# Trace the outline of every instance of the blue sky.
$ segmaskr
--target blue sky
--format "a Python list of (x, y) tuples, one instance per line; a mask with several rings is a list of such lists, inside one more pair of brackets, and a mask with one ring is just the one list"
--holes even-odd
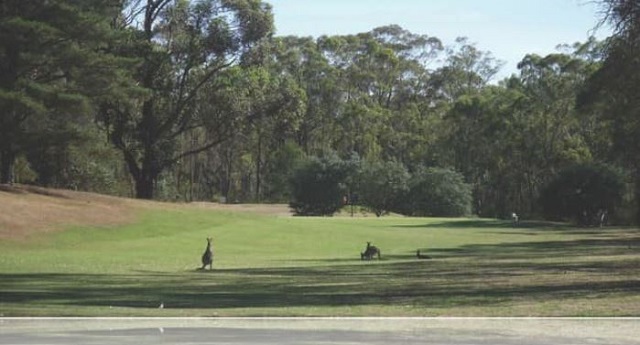
[(557, 44), (583, 42), (592, 34), (601, 39), (610, 35), (610, 29), (606, 26), (593, 31), (599, 19), (598, 7), (589, 0), (265, 0), (273, 5), (277, 35), (311, 36), (352, 34), (369, 31), (376, 27), (395, 23), (414, 33), (438, 37), (446, 44), (452, 44), (456, 37), (468, 37), (479, 49), (492, 52), (493, 56), (506, 62), (498, 78), (517, 73), (516, 64), (528, 53), (543, 55), (555, 52)]

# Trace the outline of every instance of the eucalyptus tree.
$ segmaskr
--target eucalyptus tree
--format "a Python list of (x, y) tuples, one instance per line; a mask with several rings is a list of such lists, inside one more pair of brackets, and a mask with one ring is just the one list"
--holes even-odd
[(222, 72), (216, 79), (203, 87), (202, 96), (196, 104), (197, 114), (207, 114), (206, 118), (202, 119), (208, 129), (186, 138), (185, 145), (196, 146), (208, 137), (228, 137), (229, 139), (217, 146), (198, 155), (198, 159), (181, 160), (182, 170), (197, 182), (201, 197), (211, 198), (219, 192), (227, 199), (232, 198), (239, 201), (254, 200), (263, 200), (263, 194), (274, 194), (269, 180), (279, 178), (273, 176), (271, 160), (288, 142), (293, 140), (298, 129), (304, 109), (305, 95), (292, 76), (274, 68), (270, 53), (272, 42), (265, 41), (248, 55), (243, 58), (242, 64)]
[[(112, 144), (122, 152), (129, 171), (135, 182), (136, 198), (153, 198), (155, 183), (162, 172), (183, 158), (212, 148), (230, 137), (235, 129), (226, 127), (227, 121), (220, 122), (207, 120), (210, 114), (196, 104), (203, 99), (202, 90), (226, 70), (238, 64), (244, 55), (261, 40), (270, 36), (274, 27), (270, 5), (257, 0), (205, 0), (199, 1), (171, 0), (137, 0), (130, 3), (126, 10), (134, 14), (123, 29), (133, 31), (132, 38), (129, 45), (122, 48), (142, 60), (133, 77), (150, 93), (147, 97), (127, 102), (117, 99), (113, 99), (103, 102), (99, 119), (106, 129)], [(210, 133), (195, 145), (179, 148), (176, 140), (187, 132), (203, 130)]]
[(490, 52), (479, 49), (465, 37), (460, 37), (456, 39), (455, 44), (446, 48), (446, 57), (443, 65), (437, 69), (431, 79), (432, 87), (436, 90), (438, 96), (452, 101), (463, 95), (471, 94), (479, 90), (490, 82), (504, 65), (504, 62), (493, 57)]
[(522, 96), (519, 92), (500, 86), (488, 86), (472, 94), (459, 97), (450, 107), (438, 127), (441, 131), (438, 140), (439, 152), (437, 164), (441, 166), (447, 166), (462, 174), (467, 182), (472, 186), (474, 194), (474, 212), (482, 216), (497, 217), (504, 211), (504, 206), (510, 198), (511, 179), (504, 173), (516, 169), (513, 160), (518, 151), (509, 152), (509, 148), (513, 149), (512, 143), (520, 137), (515, 133), (513, 122), (517, 104)]
[(524, 134), (528, 145), (529, 157), (537, 162), (531, 165), (538, 166), (545, 174), (554, 173), (558, 166), (563, 161), (577, 162), (591, 159), (591, 155), (582, 138), (579, 130), (580, 122), (575, 110), (577, 92), (582, 86), (591, 71), (588, 62), (574, 55), (564, 54), (551, 54), (544, 57), (533, 55), (527, 55), (519, 64), (522, 83), (525, 92), (530, 100), (525, 110), (530, 119), (527, 130)]
[(431, 164), (433, 160), (434, 149), (437, 136), (437, 124), (440, 120), (444, 103), (436, 97), (436, 93), (432, 86), (432, 80), (435, 75), (433, 70), (445, 51), (443, 43), (437, 38), (432, 36), (415, 34), (394, 25), (372, 29), (372, 36), (386, 47), (391, 48), (399, 61), (390, 78), (383, 78), (384, 86), (388, 90), (386, 108), (390, 111), (389, 118), (382, 131), (379, 140), (383, 149), (383, 158), (390, 160), (397, 160), (407, 166), (414, 166), (418, 164)]
[(599, 0), (603, 10), (603, 22), (612, 26), (614, 32), (607, 42), (602, 67), (594, 74), (581, 98), (582, 110), (587, 109), (598, 115), (599, 120), (607, 124), (606, 128), (610, 129), (610, 136), (613, 146), (611, 152), (612, 158), (633, 172), (635, 185), (635, 200), (638, 207), (636, 211), (636, 221), (640, 223), (640, 154), (640, 100), (637, 96), (640, 92), (640, 62), (637, 58), (640, 54), (640, 2), (632, 0)]
[[(279, 37), (274, 39), (269, 53), (272, 58), (271, 70), (290, 76), (306, 93), (306, 105), (295, 139), (307, 154), (313, 154), (332, 148), (345, 154), (356, 152), (362, 156), (393, 158), (401, 156), (405, 162), (413, 155), (409, 152), (422, 150), (425, 114), (432, 111), (431, 95), (427, 82), (429, 71), (426, 66), (435, 61), (442, 50), (442, 43), (435, 37), (414, 34), (394, 25), (374, 29), (369, 32), (352, 35), (323, 36), (315, 40), (309, 37)], [(413, 142), (404, 141), (409, 137)]]
[(254, 200), (260, 201), (263, 193), (264, 176), (268, 174), (270, 154), (279, 150), (285, 143), (287, 137), (292, 137), (298, 128), (305, 100), (305, 94), (290, 77), (272, 73), (266, 68), (249, 68), (241, 71), (241, 79), (236, 82), (231, 89), (236, 93), (236, 98), (242, 113), (248, 116), (242, 133), (243, 143), (236, 148), (245, 153), (245, 158), (249, 159), (252, 167)]
[(421, 86), (423, 91), (419, 94), (426, 102), (420, 102), (419, 111), (421, 116), (417, 118), (421, 135), (413, 138), (430, 138), (426, 144), (418, 147), (431, 147), (413, 155), (419, 157), (422, 164), (446, 166), (452, 167), (461, 172), (469, 182), (475, 182), (478, 173), (474, 172), (475, 160), (479, 157), (478, 152), (487, 146), (481, 143), (484, 125), (482, 118), (491, 105), (484, 98), (483, 92), (502, 65), (502, 62), (494, 58), (490, 53), (479, 49), (465, 38), (458, 38), (454, 45), (445, 48), (442, 64), (430, 73)]
[[(11, 182), (11, 172), (17, 155), (38, 151), (53, 150), (64, 151), (69, 143), (81, 138), (82, 125), (92, 124), (88, 116), (92, 113), (91, 101), (105, 94), (129, 91), (136, 89), (123, 71), (127, 64), (115, 54), (108, 53), (106, 47), (115, 39), (109, 23), (117, 16), (117, 9), (103, 1), (82, 1), (60, 0), (40, 2), (6, 0), (0, 6), (0, 183)], [(55, 160), (51, 155), (44, 155), (43, 160)]]
[(437, 165), (449, 167), (460, 173), (473, 188), (475, 198), (474, 203), (474, 212), (486, 216), (496, 216), (500, 207), (495, 207), (496, 199), (489, 195), (484, 187), (493, 178), (491, 162), (498, 149), (496, 137), (505, 134), (501, 132), (493, 132), (502, 125), (500, 119), (504, 116), (514, 95), (506, 92), (503, 87), (488, 84), (504, 63), (493, 57), (491, 53), (479, 49), (466, 38), (457, 38), (453, 46), (447, 46), (444, 64), (434, 71), (428, 81), (428, 89), (434, 100), (434, 104), (438, 104), (442, 120), (434, 123), (437, 147), (434, 160)]
[(536, 212), (539, 190), (558, 170), (575, 163), (590, 161), (593, 157), (586, 134), (583, 118), (575, 111), (576, 95), (590, 74), (596, 69), (597, 62), (589, 56), (597, 50), (595, 40), (585, 43), (563, 48), (568, 52), (544, 56), (526, 55), (519, 64), (520, 76), (513, 76), (497, 85), (489, 85), (458, 97), (443, 120), (440, 163), (446, 166), (451, 166), (462, 173), (467, 181), (473, 185), (475, 211), (484, 216), (504, 216), (514, 211), (528, 216)]
[(323, 54), (322, 43), (326, 37), (321, 37), (317, 41), (310, 37), (300, 37), (289, 36), (275, 38), (271, 47), (271, 59), (270, 69), (275, 73), (280, 73), (290, 76), (295, 83), (304, 91), (306, 103), (300, 121), (299, 126), (292, 139), (308, 154), (330, 149), (335, 135), (335, 125), (333, 119), (340, 110), (343, 103), (339, 82), (338, 70), (331, 58)]
[(531, 213), (537, 211), (535, 201), (540, 192), (541, 187), (560, 170), (577, 163), (589, 162), (594, 159), (585, 128), (587, 124), (576, 109), (576, 96), (587, 80), (597, 67), (597, 61), (588, 53), (597, 51), (597, 41), (591, 40), (586, 43), (579, 43), (564, 47), (565, 52), (547, 55), (543, 57), (532, 54), (525, 56), (519, 64), (520, 74), (519, 82), (511, 85), (522, 91), (524, 97), (518, 105), (514, 122), (518, 131), (516, 153), (517, 160), (512, 163), (519, 172), (517, 176), (517, 203), (523, 213)]
[(335, 147), (343, 152), (356, 151), (363, 157), (381, 157), (385, 159), (393, 159), (405, 155), (410, 147), (406, 144), (405, 137), (415, 137), (413, 131), (421, 131), (414, 125), (421, 121), (420, 117), (430, 110), (425, 104), (430, 104), (429, 94), (425, 91), (429, 72), (426, 66), (435, 60), (442, 49), (442, 43), (435, 37), (414, 34), (396, 25), (376, 28), (369, 32), (354, 35), (322, 37), (319, 41), (323, 54), (337, 70), (338, 82), (342, 96), (342, 106), (333, 111), (336, 125)]

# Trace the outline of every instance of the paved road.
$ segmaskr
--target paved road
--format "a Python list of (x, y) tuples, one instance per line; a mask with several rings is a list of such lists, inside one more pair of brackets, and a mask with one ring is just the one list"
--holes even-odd
[(426, 319), (302, 319), (289, 319), (0, 319), (0, 344), (24, 345), (29, 344), (47, 345), (72, 344), (98, 345), (103, 344), (139, 345), (144, 344), (227, 344), (231, 345), (252, 344), (299, 344), (303, 345), (322, 344), (376, 345), (380, 344), (499, 345), (640, 345), (640, 319)]

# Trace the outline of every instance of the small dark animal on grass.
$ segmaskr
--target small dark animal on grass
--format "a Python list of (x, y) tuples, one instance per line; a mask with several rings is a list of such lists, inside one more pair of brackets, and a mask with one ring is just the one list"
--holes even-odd
[(211, 247), (212, 239), (213, 238), (207, 238), (207, 246), (202, 256), (202, 266), (199, 270), (204, 270), (208, 264), (210, 270), (211, 268), (212, 270), (213, 256), (213, 252)]
[(416, 253), (416, 257), (419, 259), (431, 259), (431, 257), (427, 255), (421, 254), (419, 248)]
[(367, 246), (364, 253), (361, 252), (361, 260), (371, 260), (376, 255), (379, 261), (381, 258), (381, 253), (379, 249), (375, 246), (371, 245), (371, 242), (367, 242)]

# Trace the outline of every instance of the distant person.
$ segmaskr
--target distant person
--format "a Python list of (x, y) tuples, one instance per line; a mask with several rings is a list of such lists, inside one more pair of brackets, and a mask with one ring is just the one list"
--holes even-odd
[(517, 226), (519, 223), (519, 216), (514, 212), (512, 212), (511, 216), (512, 224), (513, 226)]

